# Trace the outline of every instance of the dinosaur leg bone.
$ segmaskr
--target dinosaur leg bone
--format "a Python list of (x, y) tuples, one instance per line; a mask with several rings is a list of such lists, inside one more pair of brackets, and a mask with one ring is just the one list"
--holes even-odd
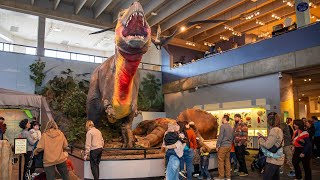
[(154, 130), (143, 139), (137, 142), (136, 143), (136, 144), (145, 148), (153, 147), (153, 146), (157, 145), (162, 142), (164, 134), (166, 130), (162, 127), (161, 126), (157, 126)]

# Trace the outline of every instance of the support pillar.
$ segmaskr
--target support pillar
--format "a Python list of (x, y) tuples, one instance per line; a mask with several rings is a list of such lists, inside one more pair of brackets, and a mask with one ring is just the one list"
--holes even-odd
[(37, 55), (40, 56), (44, 56), (44, 52), (45, 48), (44, 50), (45, 36), (45, 32), (46, 18), (41, 16), (39, 16), (38, 25), (38, 29), (37, 46)]
[(295, 112), (294, 101), (295, 103), (294, 97), (294, 93), (292, 77), (291, 75), (282, 73), (282, 77), (280, 81), (280, 109), (283, 120), (285, 120), (285, 118), (289, 117), (294, 119), (295, 117)]
[(295, 10), (296, 14), (297, 28), (302, 27), (307, 25), (310, 24), (310, 13), (309, 0), (295, 0)]

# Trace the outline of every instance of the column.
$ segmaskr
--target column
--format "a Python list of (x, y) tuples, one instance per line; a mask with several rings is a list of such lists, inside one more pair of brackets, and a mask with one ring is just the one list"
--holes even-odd
[(295, 8), (296, 16), (297, 26), (298, 28), (306, 25), (310, 24), (310, 13), (309, 0), (295, 0)]
[(38, 29), (37, 46), (37, 55), (40, 56), (44, 56), (44, 51), (45, 35), (45, 30), (46, 18), (41, 16), (39, 16), (38, 25)]
[[(282, 73), (282, 77), (280, 80), (280, 111), (282, 115), (282, 118), (290, 117), (294, 119), (295, 117), (295, 109), (294, 105), (295, 105), (294, 97), (294, 93), (292, 77), (291, 75)], [(284, 117), (285, 116), (287, 117)]]

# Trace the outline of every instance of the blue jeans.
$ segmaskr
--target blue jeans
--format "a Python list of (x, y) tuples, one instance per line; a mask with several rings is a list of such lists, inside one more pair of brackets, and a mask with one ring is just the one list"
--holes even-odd
[(234, 169), (237, 169), (237, 160), (235, 152), (230, 152), (230, 165), (231, 163), (232, 158), (234, 162)]
[(174, 149), (169, 149), (166, 151), (165, 158), (165, 167), (167, 167), (169, 160), (169, 159), (171, 156), (172, 155), (177, 156), (176, 151), (175, 153)]
[(210, 174), (208, 170), (209, 162), (209, 157), (211, 156), (201, 156), (200, 162), (201, 170), (201, 177), (204, 178), (206, 176), (207, 179), (211, 179), (211, 178)]
[[(186, 163), (187, 176), (187, 180), (192, 180), (192, 174), (194, 170), (194, 168), (192, 162), (194, 156), (194, 152), (193, 149), (190, 148), (189, 150), (185, 150), (181, 159), (180, 160), (180, 170), (184, 170), (184, 166)], [(182, 177), (179, 178), (182, 179)]]
[(170, 156), (169, 159), (167, 166), (166, 173), (166, 180), (179, 180), (179, 171), (180, 161), (178, 157), (176, 156)]

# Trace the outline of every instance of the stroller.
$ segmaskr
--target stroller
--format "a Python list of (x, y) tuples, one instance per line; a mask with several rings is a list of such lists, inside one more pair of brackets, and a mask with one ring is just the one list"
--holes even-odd
[(38, 142), (38, 140), (34, 145), (33, 150), (31, 155), (30, 160), (28, 163), (26, 174), (24, 174), (27, 180), (46, 180), (46, 177), (44, 172), (40, 173), (35, 173), (31, 174), (31, 169), (34, 168), (43, 168), (43, 152), (39, 153), (36, 157), (34, 154), (34, 152), (37, 146)]
[(266, 163), (266, 157), (262, 151), (260, 147), (259, 152), (254, 158), (255, 158), (251, 165), (251, 170), (254, 171), (255, 171), (255, 169), (259, 170), (260, 173), (264, 172), (263, 171), (263, 169)]

